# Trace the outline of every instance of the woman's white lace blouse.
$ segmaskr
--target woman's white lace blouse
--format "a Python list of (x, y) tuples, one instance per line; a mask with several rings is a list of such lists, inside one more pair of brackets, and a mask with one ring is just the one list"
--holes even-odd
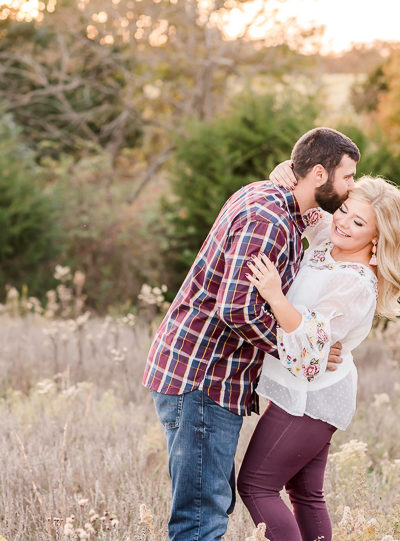
[[(325, 421), (343, 430), (348, 426), (354, 414), (356, 404), (357, 372), (351, 351), (365, 339), (371, 328), (376, 306), (377, 278), (370, 268), (358, 263), (336, 262), (331, 255), (332, 245), (329, 241), (329, 234), (332, 222), (332, 215), (313, 208), (306, 216), (308, 226), (304, 234), (309, 242), (300, 270), (287, 294), (288, 299), (303, 316), (298, 328), (288, 334), (278, 327), (277, 340), (280, 361), (270, 355), (265, 355), (257, 393), (271, 400), (290, 414), (300, 416), (305, 414)], [(335, 371), (326, 371), (330, 346), (337, 341), (342, 343), (342, 362)]]

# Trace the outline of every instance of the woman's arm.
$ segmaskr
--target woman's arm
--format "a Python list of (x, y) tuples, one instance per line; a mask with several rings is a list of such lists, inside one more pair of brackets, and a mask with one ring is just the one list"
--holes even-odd
[(269, 178), (274, 185), (284, 187), (290, 190), (294, 189), (297, 183), (297, 180), (294, 174), (292, 167), (292, 160), (286, 160), (286, 161), (279, 163), (273, 170), (270, 174)]
[(293, 306), (284, 296), (274, 266), (264, 255), (255, 259), (248, 265), (253, 274), (246, 274), (247, 278), (258, 290), (261, 295), (269, 304), (280, 326), (277, 330), (277, 347), (281, 364), (295, 376), (303, 380), (311, 381), (323, 374), (327, 368), (331, 345), (338, 340), (343, 340), (353, 328), (357, 331), (356, 336), (361, 339), (351, 347), (359, 344), (367, 335), (371, 326), (376, 304), (375, 295), (365, 278), (352, 273), (335, 273), (331, 278), (325, 290), (321, 290), (321, 295), (315, 306), (311, 307), (297, 305)]
[[(320, 320), (315, 312), (301, 313), (289, 302), (282, 292), (280, 278), (276, 268), (263, 253), (260, 257), (254, 258), (248, 265), (254, 275), (246, 275), (249, 281), (256, 287), (260, 294), (268, 303), (280, 327), (277, 331), (277, 345), (280, 361), (285, 368), (297, 378), (309, 382), (325, 372), (327, 366), (329, 351), (328, 336), (324, 330), (328, 328), (324, 321)], [(308, 328), (304, 325), (307, 318)], [(320, 329), (323, 325), (323, 337)]]

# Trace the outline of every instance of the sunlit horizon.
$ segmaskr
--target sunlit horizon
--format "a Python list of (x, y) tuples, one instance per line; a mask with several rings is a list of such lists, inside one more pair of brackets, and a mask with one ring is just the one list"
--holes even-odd
[[(341, 53), (360, 43), (368, 44), (378, 40), (387, 41), (400, 41), (400, 32), (398, 24), (400, 17), (400, 2), (394, 4), (392, 0), (382, 0), (368, 3), (362, 0), (302, 0), (254, 0), (234, 9), (224, 20), (223, 29), (228, 39), (235, 39), (242, 35), (245, 27), (251, 21), (257, 11), (264, 6), (268, 11), (275, 10), (277, 18), (283, 23), (293, 16), (301, 27), (324, 26), (324, 34), (320, 37), (321, 45), (318, 51), (324, 54), (331, 53)], [(13, 7), (19, 11), (18, 20), (33, 20), (42, 18), (41, 11), (46, 7), (41, 0), (0, 0), (0, 5)], [(262, 39), (268, 35), (269, 28), (264, 24), (253, 22), (248, 29), (248, 37), (255, 39)], [(47, 4), (47, 11), (54, 11), (56, 4), (56, 0)]]
[[(291, 17), (295, 17), (300, 26), (307, 28), (317, 25), (322, 25), (326, 28), (324, 34), (321, 38), (321, 53), (338, 53), (346, 51), (356, 44), (363, 43), (368, 44), (377, 41), (400, 41), (400, 34), (398, 22), (400, 18), (400, 1), (393, 7), (393, 0), (382, 0), (368, 3), (363, 0), (297, 0), (267, 0), (254, 0), (247, 5), (245, 9), (234, 9), (226, 22), (225, 31), (231, 39), (239, 36), (247, 23), (264, 3), (267, 9), (276, 9), (279, 20), (284, 21)], [(253, 25), (249, 32), (250, 36), (256, 40), (265, 37), (265, 28), (261, 25)]]

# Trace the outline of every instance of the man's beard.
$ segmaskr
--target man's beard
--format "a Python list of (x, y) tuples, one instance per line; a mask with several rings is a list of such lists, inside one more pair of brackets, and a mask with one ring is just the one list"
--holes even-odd
[(347, 198), (348, 197), (348, 193), (342, 196), (337, 193), (334, 187), (333, 174), (330, 173), (327, 180), (325, 184), (317, 188), (315, 192), (315, 199), (319, 206), (324, 210), (332, 214), (336, 211)]

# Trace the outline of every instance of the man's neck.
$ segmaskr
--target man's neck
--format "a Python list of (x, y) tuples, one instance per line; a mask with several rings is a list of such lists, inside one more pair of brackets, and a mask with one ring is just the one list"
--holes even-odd
[(314, 194), (314, 190), (311, 190), (309, 184), (305, 182), (299, 182), (296, 186), (292, 192), (298, 203), (300, 208), (300, 211), (302, 215), (311, 208), (314, 208), (318, 206), (317, 202), (315, 200)]

